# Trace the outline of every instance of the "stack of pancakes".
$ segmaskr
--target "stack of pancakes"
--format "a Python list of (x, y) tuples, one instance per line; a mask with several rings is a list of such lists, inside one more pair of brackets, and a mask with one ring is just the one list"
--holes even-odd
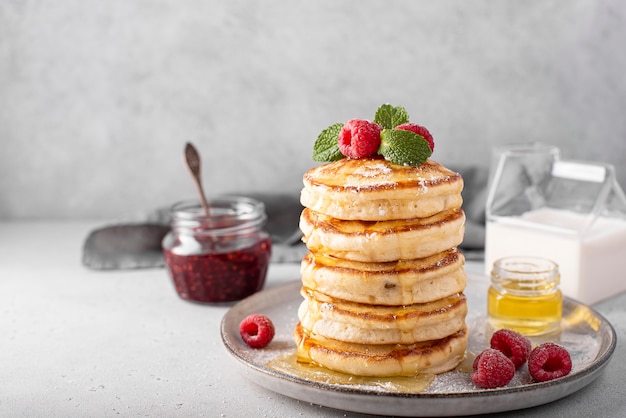
[(463, 240), (465, 216), (461, 208), (463, 181), (460, 175), (431, 160), (417, 166), (396, 165), (382, 158), (343, 159), (314, 168), (305, 174), (301, 200), (304, 208), (299, 222), (309, 252), (302, 260), (302, 295), (304, 299), (298, 311), (299, 322), (294, 332), (299, 361), (315, 363), (336, 371), (363, 376), (408, 376), (420, 373), (441, 373), (455, 368), (464, 357), (467, 341), (465, 285), (464, 257), (456, 248)]

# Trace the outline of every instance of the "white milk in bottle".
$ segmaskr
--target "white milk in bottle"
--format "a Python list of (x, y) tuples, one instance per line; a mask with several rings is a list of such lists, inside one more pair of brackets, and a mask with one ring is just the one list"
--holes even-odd
[(538, 149), (534, 148), (526, 153), (518, 148), (511, 152), (503, 152), (491, 184), (487, 207), (485, 266), (487, 275), (496, 259), (513, 256), (530, 256), (547, 258), (557, 262), (561, 275), (561, 289), (564, 295), (588, 304), (594, 303), (626, 290), (626, 196), (615, 179), (613, 167), (609, 165), (583, 163), (560, 160), (557, 153), (537, 155)]

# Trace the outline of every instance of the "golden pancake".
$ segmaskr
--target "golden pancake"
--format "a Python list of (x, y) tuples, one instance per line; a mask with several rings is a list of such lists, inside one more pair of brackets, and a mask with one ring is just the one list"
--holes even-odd
[(300, 202), (304, 206), (299, 223), (309, 253), (301, 260), (302, 300), (298, 310), (298, 323), (294, 332), (299, 361), (313, 363), (346, 374), (377, 377), (394, 376), (411, 376), (421, 373), (439, 374), (454, 369), (464, 358), (468, 336), (466, 323), (467, 301), (464, 294), (467, 278), (463, 267), (465, 260), (457, 248), (462, 242), (465, 230), (465, 214), (462, 207), (463, 180), (459, 174), (432, 160), (414, 166), (394, 164), (379, 156), (355, 159), (345, 158), (313, 168), (304, 174)]
[(311, 252), (329, 255), (343, 259), (366, 262), (386, 262), (427, 257), (457, 246), (462, 242), (464, 234), (465, 213), (459, 208), (438, 213), (427, 218), (417, 218), (401, 220), (374, 221), (341, 220), (304, 208), (300, 218), (300, 228), (304, 235), (303, 240)]
[(429, 373), (438, 374), (452, 370), (463, 360), (467, 345), (468, 331), (466, 326), (458, 332), (442, 339), (405, 345), (401, 344), (377, 345), (348, 343), (323, 337), (307, 332), (299, 322), (294, 332), (294, 336), (297, 346), (298, 361), (314, 363), (335, 371), (354, 375), (383, 377), (388, 376), (411, 376), (421, 373)]
[(457, 332), (464, 327), (467, 308), (466, 297), (462, 294), (456, 294), (433, 302), (403, 306), (386, 306), (355, 303), (333, 298), (318, 292), (303, 288), (301, 292), (304, 299), (298, 312), (300, 322), (305, 329), (317, 335), (341, 341), (363, 344), (407, 344), (444, 338)]
[(429, 302), (462, 292), (466, 285), (466, 274), (464, 268), (464, 256), (455, 247), (434, 255), (419, 259), (393, 261), (385, 263), (369, 263), (346, 260), (320, 254), (307, 253), (301, 262), (301, 276), (303, 285), (335, 298), (356, 302), (383, 305), (406, 305)]
[(304, 186), (300, 198), (302, 205), (315, 211), (338, 219), (375, 221), (420, 218), (426, 218), (441, 212), (447, 211), (461, 207), (462, 199), (463, 179), (459, 174), (448, 169), (435, 161), (429, 160), (419, 166), (407, 166), (394, 164), (382, 158), (374, 158), (350, 159), (346, 158), (311, 169), (303, 177)]

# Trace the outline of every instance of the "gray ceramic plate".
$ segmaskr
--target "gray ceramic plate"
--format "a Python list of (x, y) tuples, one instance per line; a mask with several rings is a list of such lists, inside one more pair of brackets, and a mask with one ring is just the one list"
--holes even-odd
[[(481, 414), (517, 410), (547, 403), (570, 395), (594, 381), (604, 369), (613, 353), (616, 345), (615, 331), (609, 322), (590, 307), (566, 298), (564, 302), (563, 328), (561, 334), (548, 338), (565, 346), (572, 356), (573, 368), (569, 375), (560, 379), (541, 383), (532, 382), (525, 366), (516, 373), (516, 377), (505, 387), (487, 390), (477, 389), (471, 382), (467, 373), (451, 372), (438, 375), (427, 391), (419, 393), (399, 393), (386, 391), (377, 387), (329, 384), (321, 380), (309, 380), (284, 372), (279, 372), (267, 367), (268, 361), (294, 350), (295, 346), (291, 336), (297, 320), (297, 309), (302, 299), (299, 293), (300, 281), (294, 281), (256, 294), (236, 304), (225, 314), (221, 326), (221, 333), (224, 345), (244, 375), (252, 381), (273, 391), (299, 400), (346, 411), (373, 414), (404, 416), (445, 416)], [(471, 333), (467, 350), (476, 353), (487, 347), (489, 331), (485, 318), (485, 297), (488, 284), (484, 277), (469, 277), (466, 293), (469, 306), (467, 321)], [(261, 313), (269, 316), (275, 324), (276, 336), (270, 345), (261, 350), (248, 348), (239, 337), (239, 322), (251, 313)]]

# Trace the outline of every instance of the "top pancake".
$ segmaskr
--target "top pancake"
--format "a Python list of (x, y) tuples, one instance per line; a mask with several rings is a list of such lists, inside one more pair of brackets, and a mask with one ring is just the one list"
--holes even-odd
[(448, 169), (435, 161), (429, 160), (419, 166), (407, 166), (394, 164), (382, 158), (375, 158), (350, 159), (346, 158), (313, 168), (304, 174), (303, 179), (304, 186), (300, 198), (302, 205), (315, 211), (338, 219), (372, 221), (408, 219), (429, 217), (440, 212), (461, 207), (463, 183), (461, 175)]

